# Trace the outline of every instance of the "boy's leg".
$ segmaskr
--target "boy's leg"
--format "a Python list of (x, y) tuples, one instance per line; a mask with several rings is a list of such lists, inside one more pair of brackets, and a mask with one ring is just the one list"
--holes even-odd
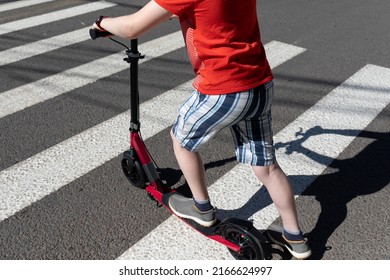
[(287, 248), (293, 256), (299, 259), (307, 259), (311, 254), (311, 250), (307, 243), (307, 239), (303, 237), (298, 224), (297, 211), (294, 196), (291, 185), (287, 177), (277, 163), (276, 161), (272, 166), (252, 166), (252, 169), (256, 176), (264, 185), (267, 189), (281, 217), (283, 225), (282, 232), (283, 239), (281, 240), (274, 239), (270, 231), (268, 231), (271, 240)]
[(171, 195), (169, 201), (169, 206), (173, 212), (179, 217), (191, 219), (204, 226), (212, 226), (216, 221), (216, 214), (215, 208), (213, 208), (210, 202), (205, 181), (205, 172), (202, 160), (201, 159), (199, 153), (189, 151), (180, 145), (179, 141), (176, 138), (171, 131), (171, 134), (175, 156), (186, 180), (192, 192), (193, 198), (188, 198), (178, 194)]
[(287, 177), (277, 163), (270, 166), (252, 166), (252, 169), (257, 178), (264, 184), (268, 191), (281, 217), (283, 223), (283, 227), (290, 232), (299, 232), (299, 228), (298, 223), (296, 207), (295, 201), (291, 185)]
[(193, 197), (197, 200), (208, 200), (209, 198), (207, 189), (205, 181), (205, 172), (203, 163), (198, 152), (191, 152), (181, 146), (179, 142), (173, 134), (171, 130), (171, 137), (172, 139), (174, 152), (180, 168), (191, 190)]
[(195, 91), (192, 95), (179, 109), (179, 115), (171, 131), (171, 137), (176, 158), (192, 192), (194, 198), (198, 200), (206, 200), (209, 198), (205, 181), (205, 173), (203, 163), (197, 150), (223, 128), (228, 126), (242, 115), (243, 111), (247, 110), (248, 105), (249, 93), (248, 92), (224, 95), (205, 95)]
[(276, 161), (273, 141), (271, 106), (273, 97), (273, 82), (266, 84), (261, 88), (259, 94), (260, 101), (258, 106), (254, 108), (254, 113), (249, 117), (238, 123), (231, 128), (236, 145), (236, 151), (238, 162), (250, 164), (255, 175), (266, 187), (281, 217), (283, 225), (283, 244), (296, 258), (306, 258), (310, 256), (311, 251), (299, 228), (295, 201), (293, 191), (289, 180)]
[(171, 136), (173, 143), (174, 152), (181, 170), (192, 192), (193, 198), (186, 198), (177, 194), (171, 196), (169, 200), (169, 205), (172, 211), (177, 215), (181, 217), (192, 219), (205, 226), (209, 226), (216, 222), (215, 211), (210, 202), (205, 180), (205, 172), (203, 163), (197, 150), (210, 139), (219, 131), (233, 122), (240, 116), (247, 105), (248, 93), (241, 93), (226, 95), (204, 95), (198, 92), (194, 92), (192, 96), (183, 104), (179, 110), (179, 115), (171, 131)]

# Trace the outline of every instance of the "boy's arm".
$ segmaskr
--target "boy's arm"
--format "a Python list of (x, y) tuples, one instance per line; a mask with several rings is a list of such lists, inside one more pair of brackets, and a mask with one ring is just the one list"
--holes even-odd
[[(112, 18), (104, 18), (100, 23), (100, 27), (104, 29), (112, 34), (123, 38), (127, 38), (131, 39), (136, 38), (148, 31), (159, 24), (171, 18), (173, 14), (163, 8), (154, 1), (152, 0), (142, 8), (138, 11), (134, 13), (129, 15)], [(97, 25), (93, 23), (93, 28), (99, 29)]]

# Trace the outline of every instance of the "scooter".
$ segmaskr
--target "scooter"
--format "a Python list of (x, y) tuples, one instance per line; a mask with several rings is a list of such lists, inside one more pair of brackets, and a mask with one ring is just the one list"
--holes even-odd
[[(112, 38), (108, 32), (104, 32), (96, 29), (90, 29), (90, 37), (93, 39), (109, 36), (109, 39), (125, 47), (126, 56), (123, 60), (130, 64), (130, 129), (130, 148), (122, 154), (121, 166), (124, 174), (128, 180), (134, 187), (145, 190), (149, 197), (157, 202), (157, 205), (163, 205), (173, 214), (168, 205), (168, 198), (176, 191), (163, 182), (151, 157), (140, 135), (139, 104), (138, 73), (138, 64), (139, 60), (145, 58), (138, 50), (138, 43), (137, 39), (132, 39), (130, 49), (124, 44)], [(254, 227), (252, 222), (236, 218), (227, 218), (222, 221), (218, 220), (214, 226), (210, 227), (204, 227), (191, 220), (178, 217), (183, 221), (197, 231), (207, 237), (227, 247), (228, 250), (235, 259), (244, 260), (256, 260), (271, 259), (271, 241), (265, 231), (259, 231)]]

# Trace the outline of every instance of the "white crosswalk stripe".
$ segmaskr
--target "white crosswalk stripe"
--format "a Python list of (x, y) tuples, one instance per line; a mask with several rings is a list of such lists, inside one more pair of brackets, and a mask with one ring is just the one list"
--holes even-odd
[(56, 1), (54, 0), (21, 0), (23, 1), (18, 1), (4, 4), (0, 6), (0, 12), (3, 12), (26, 7), (30, 7), (34, 5)]
[(114, 6), (117, 4), (103, 1), (91, 3), (78, 6), (58, 11), (53, 12), (46, 14), (29, 18), (21, 19), (13, 22), (5, 23), (0, 25), (0, 35), (6, 34), (12, 32), (19, 31), (24, 29), (38, 26), (44, 24), (69, 18), (99, 10), (109, 8)]
[(89, 39), (88, 31), (89, 27), (63, 34), (35, 42), (23, 45), (2, 51), (0, 51), (0, 66), (2, 66), (35, 56), (58, 49), (64, 47), (84, 41)]

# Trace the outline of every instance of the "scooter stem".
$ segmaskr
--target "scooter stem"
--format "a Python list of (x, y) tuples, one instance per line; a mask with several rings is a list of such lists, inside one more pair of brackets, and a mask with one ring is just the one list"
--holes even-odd
[(140, 127), (139, 116), (139, 99), (138, 76), (138, 60), (145, 57), (138, 52), (138, 39), (131, 39), (131, 49), (126, 51), (128, 57), (123, 60), (127, 61), (130, 65), (130, 110), (131, 114), (130, 125), (130, 131), (139, 131)]

